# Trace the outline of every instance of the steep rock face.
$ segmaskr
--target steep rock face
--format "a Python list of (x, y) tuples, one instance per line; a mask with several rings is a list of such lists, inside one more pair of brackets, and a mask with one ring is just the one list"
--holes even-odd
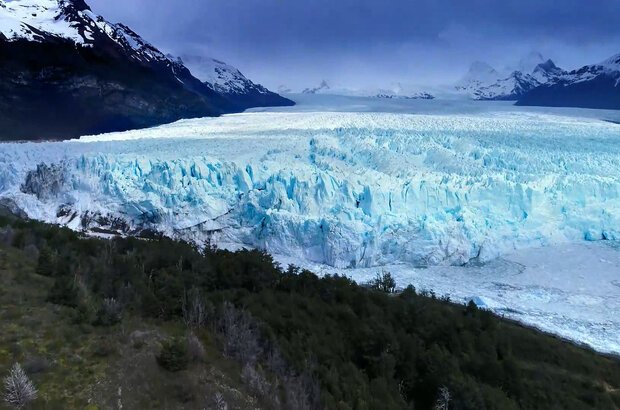
[(132, 63), (121, 58), (112, 60), (105, 51), (75, 46), (63, 40), (51, 44), (19, 41), (15, 42), (0, 42), (0, 52), (4, 57), (0, 65), (0, 139), (65, 139), (83, 135), (145, 127), (189, 117), (212, 116), (234, 109), (232, 104), (216, 93), (205, 88), (202, 92), (194, 92), (191, 87), (200, 88), (201, 84), (183, 84), (155, 66)]
[(549, 82), (533, 89), (520, 98), (516, 105), (556, 106), (607, 109), (620, 109), (620, 53), (598, 64), (588, 65), (560, 76), (554, 82)]
[(294, 105), (294, 102), (271, 91), (259, 84), (256, 84), (247, 78), (236, 68), (219, 60), (207, 57), (183, 56), (182, 61), (191, 71), (193, 75), (200, 79), (208, 87), (224, 96), (237, 105), (243, 108), (249, 108), (263, 106), (289, 106)]
[(166, 56), (123, 24), (113, 24), (94, 14), (82, 0), (0, 0), (0, 130), (0, 140), (21, 139), (64, 139), (90, 134), (147, 127), (186, 118), (217, 115), (227, 112), (241, 111), (248, 106), (231, 99), (198, 80), (180, 61)]

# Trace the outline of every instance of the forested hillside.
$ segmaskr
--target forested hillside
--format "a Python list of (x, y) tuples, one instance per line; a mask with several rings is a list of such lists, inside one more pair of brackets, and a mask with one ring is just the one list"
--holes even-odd
[(620, 405), (620, 361), (518, 325), (470, 305), (466, 307), (428, 294), (418, 294), (412, 286), (395, 294), (388, 274), (366, 287), (342, 277), (321, 277), (294, 268), (280, 269), (269, 256), (257, 251), (230, 252), (211, 249), (201, 251), (189, 245), (162, 238), (149, 239), (127, 238), (103, 239), (87, 238), (67, 229), (6, 216), (0, 219), (0, 376), (5, 377), (14, 363), (20, 363), (38, 391), (28, 408), (80, 409), (137, 408), (428, 409), (443, 405), (445, 409), (617, 409)]

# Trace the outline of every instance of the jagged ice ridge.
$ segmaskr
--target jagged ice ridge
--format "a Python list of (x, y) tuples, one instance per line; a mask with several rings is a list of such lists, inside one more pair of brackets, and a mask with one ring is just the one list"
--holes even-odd
[(529, 113), (490, 113), (482, 115), (415, 115), (380, 113), (249, 113), (184, 121), (156, 128), (90, 137), (62, 143), (8, 144), (0, 145), (0, 198), (11, 201), (33, 218), (65, 224), (76, 229), (106, 228), (127, 233), (142, 229), (155, 229), (169, 236), (228, 246), (251, 246), (294, 258), (339, 267), (364, 267), (405, 262), (420, 266), (462, 264), (473, 260), (487, 261), (517, 248), (576, 241), (620, 238), (620, 142), (617, 125), (598, 120)]

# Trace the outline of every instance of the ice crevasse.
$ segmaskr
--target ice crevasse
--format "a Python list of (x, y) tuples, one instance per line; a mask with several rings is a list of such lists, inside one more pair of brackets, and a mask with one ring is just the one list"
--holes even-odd
[(489, 260), (515, 248), (584, 240), (620, 240), (620, 125), (597, 120), (541, 114), (504, 112), (473, 115), (421, 115), (378, 113), (249, 113), (185, 121), (150, 129), (82, 138), (78, 141), (0, 145), (0, 196), (36, 219), (62, 223), (77, 229), (104, 228), (126, 233), (148, 228), (170, 236), (223, 246), (250, 246), (299, 259), (341, 267), (364, 267), (405, 262), (417, 265), (457, 264)]

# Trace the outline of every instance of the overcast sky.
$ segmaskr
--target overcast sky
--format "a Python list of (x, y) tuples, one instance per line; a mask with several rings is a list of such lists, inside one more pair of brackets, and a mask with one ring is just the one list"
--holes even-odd
[(160, 49), (174, 54), (209, 55), (234, 65), (250, 78), (276, 89), (281, 85), (296, 88), (315, 85), (322, 79), (346, 87), (388, 86), (393, 82), (428, 85), (454, 82), (466, 72), (470, 63), (475, 60), (485, 61), (498, 68), (517, 63), (522, 56), (537, 50), (564, 68), (575, 68), (585, 64), (598, 62), (620, 52), (620, 0), (279, 0), (89, 0), (91, 8), (111, 21), (125, 23)]

